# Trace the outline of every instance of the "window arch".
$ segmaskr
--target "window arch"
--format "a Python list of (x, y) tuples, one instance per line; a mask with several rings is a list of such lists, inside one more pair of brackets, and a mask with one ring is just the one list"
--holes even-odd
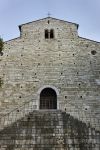
[(45, 31), (45, 39), (48, 39), (49, 37), (49, 32), (47, 28)]
[(57, 109), (57, 95), (55, 91), (51, 88), (46, 88), (42, 90), (40, 94), (40, 109)]
[(45, 39), (53, 39), (54, 37), (54, 30), (53, 29), (47, 30), (49, 29), (45, 29)]
[(50, 31), (50, 38), (54, 38), (54, 30), (52, 28)]

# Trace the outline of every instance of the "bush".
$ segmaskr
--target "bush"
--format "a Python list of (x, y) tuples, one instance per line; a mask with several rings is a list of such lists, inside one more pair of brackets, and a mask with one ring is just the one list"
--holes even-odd
[(0, 38), (0, 52), (2, 52), (4, 44), (3, 40), (4, 39)]

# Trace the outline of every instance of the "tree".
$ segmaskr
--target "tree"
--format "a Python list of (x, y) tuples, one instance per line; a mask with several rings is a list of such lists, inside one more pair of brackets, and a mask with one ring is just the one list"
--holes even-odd
[(0, 38), (0, 54), (2, 57), (3, 53), (4, 52), (2, 52), (4, 47), (4, 43), (2, 38)]

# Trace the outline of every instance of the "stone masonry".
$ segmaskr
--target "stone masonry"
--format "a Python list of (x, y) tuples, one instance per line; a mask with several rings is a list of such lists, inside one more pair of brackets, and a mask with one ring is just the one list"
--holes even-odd
[(51, 110), (53, 111), (34, 111), (30, 113), (23, 118), (14, 123), (10, 126), (6, 127), (3, 131), (0, 132), (0, 150), (100, 150), (100, 133), (99, 131), (95, 131), (95, 129), (88, 126), (80, 121), (79, 121), (68, 114), (64, 112), (55, 110), (57, 111)]
[[(43, 150), (50, 149), (55, 150), (100, 150), (100, 43), (98, 42), (83, 38), (78, 36), (78, 24), (73, 23), (49, 17), (24, 24), (19, 26), (20, 33), (20, 37), (4, 42), (4, 47), (3, 54), (0, 58), (0, 138), (1, 150)], [(57, 99), (57, 109), (53, 110), (40, 110), (40, 97), (43, 90), (49, 88), (55, 91)], [(32, 140), (34, 144), (30, 147), (25, 146), (25, 142), (28, 135), (32, 141)], [(21, 133), (19, 133), (20, 126), (23, 133), (23, 140), (19, 147), (14, 146), (19, 142), (21, 142)], [(50, 31), (53, 31), (53, 38), (47, 38), (45, 33), (48, 29), (48, 37), (50, 37)], [(43, 139), (44, 129), (47, 128), (46, 132), (50, 137), (49, 141), (45, 134)], [(29, 129), (23, 129), (23, 123), (21, 123), (25, 121), (25, 127)], [(59, 136), (61, 137), (59, 145), (58, 142)], [(37, 125), (39, 119), (41, 125)], [(17, 139), (17, 133), (20, 140)], [(48, 144), (46, 146), (45, 144), (47, 140)], [(8, 141), (10, 141), (11, 147), (10, 146)], [(26, 120), (28, 116), (30, 119)], [(60, 127), (61, 132), (58, 131)], [(61, 124), (59, 123), (61, 118)], [(54, 128), (53, 127), (54, 124), (56, 124)], [(58, 130), (56, 135), (56, 129)], [(79, 133), (81, 138), (79, 138)], [(83, 127), (81, 130), (81, 126)], [(49, 147), (45, 147), (49, 145)], [(49, 122), (48, 117), (50, 120)]]

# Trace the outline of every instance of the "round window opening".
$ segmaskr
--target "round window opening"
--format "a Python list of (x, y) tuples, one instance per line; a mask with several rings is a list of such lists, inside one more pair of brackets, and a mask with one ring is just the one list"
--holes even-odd
[(93, 55), (95, 55), (97, 52), (94, 50), (92, 50), (91, 53)]
[(40, 109), (57, 109), (57, 95), (55, 91), (51, 88), (45, 88), (45, 90), (44, 88), (40, 94)]

